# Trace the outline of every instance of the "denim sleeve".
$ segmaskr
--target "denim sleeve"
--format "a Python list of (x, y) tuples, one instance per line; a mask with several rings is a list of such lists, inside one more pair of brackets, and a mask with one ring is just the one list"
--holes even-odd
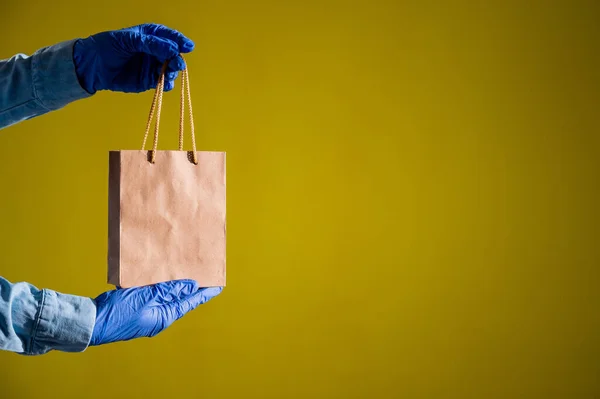
[(0, 60), (0, 129), (11, 125), (61, 108), (73, 101), (92, 96), (82, 88), (77, 77), (73, 60), (73, 47), (76, 39), (40, 49), (30, 56), (18, 54), (8, 59)]
[(11, 283), (0, 276), (0, 349), (19, 353), (25, 355), (41, 355), (53, 350), (68, 352), (83, 352), (89, 344), (96, 319), (96, 306), (94, 300), (90, 298), (64, 294), (46, 289), (41, 290), (26, 282)]

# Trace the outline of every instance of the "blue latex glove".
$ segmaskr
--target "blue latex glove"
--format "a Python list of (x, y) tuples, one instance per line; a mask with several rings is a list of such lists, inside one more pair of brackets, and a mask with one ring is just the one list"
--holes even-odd
[(179, 53), (187, 53), (193, 50), (195, 44), (179, 32), (157, 24), (145, 24), (124, 29), (99, 33), (84, 39), (80, 39), (75, 42), (73, 50), (73, 59), (77, 75), (82, 86), (86, 91), (92, 94), (99, 90), (106, 90), (139, 93), (156, 87), (159, 75), (164, 62), (170, 59), (165, 76), (165, 91), (173, 90), (177, 72), (185, 68), (185, 64)]
[(90, 342), (91, 346), (129, 340), (142, 337), (153, 337), (162, 331), (187, 313), (216, 296), (222, 291), (222, 287), (200, 288), (194, 280), (176, 280), (157, 284), (140, 287), (114, 290), (103, 293), (95, 299), (97, 310), (96, 321)]

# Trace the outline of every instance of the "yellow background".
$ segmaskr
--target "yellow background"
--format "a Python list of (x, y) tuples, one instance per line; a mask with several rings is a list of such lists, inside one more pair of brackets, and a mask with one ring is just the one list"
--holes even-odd
[[(0, 16), (0, 56), (6, 57), (64, 40), (151, 21), (167, 24), (191, 37), (198, 46), (188, 57), (200, 149), (228, 151), (228, 285), (223, 294), (154, 338), (87, 349), (83, 354), (53, 353), (33, 359), (0, 352), (0, 397), (5, 398), (63, 397), (67, 398), (596, 398), (600, 396), (599, 190), (600, 142), (600, 34), (597, 1), (174, 1), (3, 1)], [(68, 293), (95, 296), (106, 288), (107, 184), (108, 150), (139, 148), (152, 92), (139, 95), (104, 93), (0, 132), (1, 276)], [(178, 90), (164, 97), (162, 149), (176, 149)]]

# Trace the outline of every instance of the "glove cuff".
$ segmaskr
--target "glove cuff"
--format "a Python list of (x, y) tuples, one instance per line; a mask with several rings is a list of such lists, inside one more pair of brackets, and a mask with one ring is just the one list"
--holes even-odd
[(93, 78), (96, 74), (95, 67), (94, 56), (90, 56), (92, 52), (87, 42), (91, 39), (80, 39), (76, 40), (73, 46), (73, 62), (77, 78), (82, 88), (92, 96), (97, 90), (95, 87), (95, 82)]

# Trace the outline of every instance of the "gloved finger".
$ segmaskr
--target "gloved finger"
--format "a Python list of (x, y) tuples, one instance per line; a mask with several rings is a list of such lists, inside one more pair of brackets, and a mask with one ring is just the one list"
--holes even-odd
[(197, 292), (198, 288), (197, 281), (187, 279), (185, 280), (175, 280), (156, 284), (158, 294), (155, 298), (157, 303), (164, 304), (179, 301)]
[(180, 301), (179, 305), (184, 314), (207, 302), (221, 293), (224, 287), (209, 287), (207, 288), (201, 288), (181, 301)]
[(183, 53), (187, 53), (192, 51), (195, 46), (194, 42), (179, 32), (163, 25), (157, 24), (149, 24), (144, 26), (144, 32), (146, 33), (155, 35), (162, 38), (168, 39), (174, 42), (178, 45), (179, 52)]
[[(178, 72), (174, 71), (169, 71), (168, 67), (166, 72), (165, 75), (165, 82), (164, 91), (167, 92), (173, 89), (175, 84), (174, 82), (178, 75)], [(158, 81), (160, 74), (162, 70), (162, 64), (157, 63), (155, 67), (156, 82), (157, 81)], [(156, 85), (155, 83), (153, 87), (157, 86)]]
[(123, 299), (130, 299), (139, 308), (140, 308), (150, 303), (161, 304), (167, 303), (178, 300), (197, 291), (198, 287), (196, 282), (193, 280), (174, 280), (145, 286), (130, 288), (123, 291)]
[(171, 323), (179, 319), (189, 312), (193, 310), (200, 305), (204, 304), (222, 292), (223, 287), (210, 287), (208, 288), (201, 288), (196, 292), (179, 301), (164, 305), (164, 309), (166, 316)]
[(165, 75), (165, 80), (168, 81), (172, 81), (176, 79), (178, 75), (178, 72), (167, 72)]
[(151, 55), (158, 59), (161, 63), (169, 59), (176, 57), (179, 53), (177, 44), (173, 41), (155, 36), (142, 34), (135, 32), (126, 32), (123, 37), (122, 42), (127, 48), (129, 50), (133, 52), (139, 52)]
[(179, 54), (178, 56), (170, 60), (167, 67), (167, 72), (174, 72), (183, 70), (186, 66), (185, 62), (182, 57)]
[(176, 72), (170, 72), (166, 74), (165, 79), (165, 91), (172, 91), (175, 86), (175, 80), (177, 77), (178, 73)]
[(167, 92), (172, 91), (175, 85), (175, 84), (174, 80), (165, 80), (164, 91)]
[[(167, 66), (165, 73), (165, 80), (172, 80), (176, 78), (178, 74), (177, 70), (173, 70), (171, 69)], [(158, 63), (158, 62), (154, 64), (153, 68), (157, 77), (156, 79), (158, 80), (158, 76), (159, 77), (163, 67), (163, 63)]]

